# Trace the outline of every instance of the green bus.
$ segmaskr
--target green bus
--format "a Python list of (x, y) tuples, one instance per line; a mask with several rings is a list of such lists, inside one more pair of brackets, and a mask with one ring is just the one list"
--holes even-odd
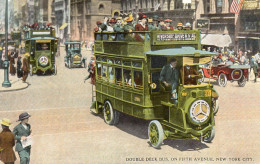
[(57, 72), (57, 68), (55, 62), (55, 55), (57, 51), (57, 46), (58, 40), (55, 36), (55, 29), (53, 28), (45, 28), (37, 29), (31, 28), (25, 32), (25, 52), (30, 54), (30, 60), (29, 64), (30, 68), (30, 73), (31, 77), (32, 75), (37, 73), (41, 73), (45, 74), (49, 72), (56, 76)]
[[(91, 111), (95, 113), (103, 113), (105, 122), (110, 125), (116, 125), (119, 121), (119, 114), (124, 113), (139, 118), (151, 121), (148, 128), (148, 134), (151, 145), (156, 148), (159, 148), (164, 139), (193, 139), (202, 140), (206, 142), (210, 142), (214, 139), (215, 130), (214, 132), (215, 121), (213, 112), (216, 100), (218, 96), (210, 82), (205, 84), (200, 82), (200, 75), (189, 75), (195, 77), (193, 84), (186, 84), (185, 80), (186, 76), (183, 68), (187, 65), (199, 72), (199, 65), (209, 62), (213, 53), (201, 50), (200, 35), (200, 30), (174, 30), (172, 31), (159, 31), (143, 32), (123, 33), (95, 32), (95, 49), (94, 54), (96, 58), (95, 76), (96, 78), (95, 90), (96, 100), (92, 103)], [(171, 100), (171, 87), (165, 85), (159, 80), (162, 68), (174, 57), (177, 61), (177, 68), (179, 71), (177, 90), (177, 100)]]

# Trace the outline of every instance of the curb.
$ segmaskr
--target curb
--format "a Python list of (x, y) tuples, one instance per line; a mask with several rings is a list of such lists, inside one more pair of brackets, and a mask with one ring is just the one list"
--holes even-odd
[(29, 83), (28, 82), (24, 83), (21, 83), (26, 85), (14, 88), (10, 87), (8, 88), (0, 87), (0, 92), (4, 92), (17, 91), (25, 89), (29, 87)]

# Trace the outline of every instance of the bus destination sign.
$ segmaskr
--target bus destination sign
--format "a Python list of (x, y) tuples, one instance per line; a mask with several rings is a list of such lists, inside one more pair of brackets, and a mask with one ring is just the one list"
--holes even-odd
[(194, 33), (169, 33), (171, 34), (167, 33), (169, 34), (157, 34), (157, 41), (187, 41), (196, 40), (196, 34)]

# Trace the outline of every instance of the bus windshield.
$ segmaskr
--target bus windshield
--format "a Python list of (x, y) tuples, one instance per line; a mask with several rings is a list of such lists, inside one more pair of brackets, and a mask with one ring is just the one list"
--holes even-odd
[(50, 43), (36, 43), (36, 51), (49, 50), (50, 50)]

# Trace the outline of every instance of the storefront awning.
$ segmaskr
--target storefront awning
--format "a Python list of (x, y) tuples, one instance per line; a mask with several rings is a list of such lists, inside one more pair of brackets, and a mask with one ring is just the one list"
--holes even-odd
[(58, 29), (62, 29), (61, 30), (67, 27), (68, 25), (69, 24), (65, 23)]
[(232, 35), (218, 34), (201, 34), (201, 44), (204, 45), (210, 45), (220, 47), (227, 47), (234, 46), (233, 36)]

